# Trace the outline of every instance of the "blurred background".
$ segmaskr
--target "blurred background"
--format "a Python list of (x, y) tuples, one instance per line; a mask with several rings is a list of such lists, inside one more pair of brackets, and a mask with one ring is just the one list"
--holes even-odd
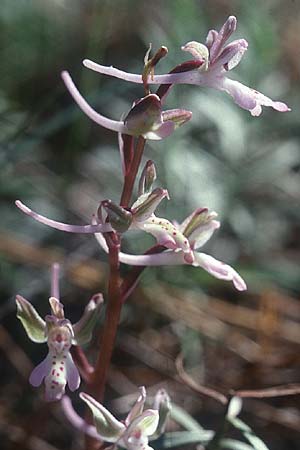
[[(206, 428), (217, 429), (222, 416), (222, 406), (193, 392), (178, 379), (174, 363), (176, 356), (183, 351), (187, 371), (196, 381), (225, 393), (232, 389), (257, 389), (299, 381), (300, 353), (300, 270), (299, 266), (300, 168), (299, 85), (300, 63), (300, 2), (296, 0), (171, 0), (98, 0), (1, 0), (0, 33), (1, 78), (0, 89), (1, 197), (0, 252), (1, 282), (0, 327), (0, 438), (4, 449), (81, 449), (81, 439), (64, 420), (58, 406), (42, 404), (42, 390), (31, 389), (27, 381), (30, 370), (46, 355), (46, 346), (35, 345), (29, 341), (15, 315), (15, 294), (19, 293), (32, 302), (42, 314), (47, 314), (50, 283), (49, 269), (54, 260), (62, 264), (61, 292), (68, 319), (77, 320), (89, 298), (96, 292), (105, 292), (108, 268), (105, 256), (92, 236), (65, 234), (37, 223), (21, 213), (13, 204), (19, 198), (31, 208), (56, 220), (80, 224), (87, 223), (103, 198), (119, 199), (123, 179), (116, 135), (92, 123), (72, 101), (60, 78), (62, 69), (68, 69), (81, 91), (99, 112), (117, 120), (129, 109), (133, 100), (144, 95), (141, 87), (94, 73), (83, 67), (81, 61), (85, 58), (141, 74), (144, 55), (151, 41), (154, 50), (165, 44), (170, 52), (157, 68), (156, 73), (165, 73), (188, 57), (179, 48), (191, 39), (203, 42), (210, 27), (219, 29), (228, 15), (237, 15), (238, 28), (234, 38), (244, 37), (250, 44), (241, 64), (229, 76), (291, 106), (292, 112), (284, 114), (265, 108), (261, 117), (253, 118), (249, 112), (242, 110), (225, 94), (193, 86), (176, 86), (168, 97), (167, 108), (183, 107), (193, 112), (193, 120), (162, 142), (148, 142), (144, 158), (155, 160), (158, 173), (157, 185), (168, 189), (171, 199), (160, 206), (159, 215), (180, 221), (196, 207), (205, 206), (218, 211), (222, 226), (203, 250), (234, 266), (246, 280), (249, 288), (246, 293), (237, 293), (230, 283), (216, 280), (200, 269), (189, 267), (152, 268), (145, 271), (139, 286), (124, 308), (106, 394), (106, 404), (122, 416), (134, 398), (136, 387), (145, 384), (152, 395), (160, 386), (167, 387), (173, 401), (186, 409)], [(300, 417), (298, 397), (244, 401), (243, 417), (271, 449), (296, 449), (299, 442)], [(124, 249), (140, 254), (154, 243), (151, 237), (131, 233), (124, 239)], [(96, 356), (97, 338), (87, 350), (91, 361)], [(72, 398), (79, 412), (82, 406), (76, 393)], [(177, 428), (171, 421), (170, 430)]]

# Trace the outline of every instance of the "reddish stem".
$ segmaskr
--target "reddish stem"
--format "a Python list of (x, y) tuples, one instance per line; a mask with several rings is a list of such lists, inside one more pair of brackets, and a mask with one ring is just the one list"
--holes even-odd
[(119, 238), (116, 233), (110, 233), (106, 236), (109, 249), (109, 259), (110, 271), (108, 289), (108, 299), (105, 319), (101, 341), (100, 351), (96, 362), (95, 369), (90, 387), (91, 392), (99, 402), (102, 402), (109, 368), (112, 355), (119, 322), (122, 305), (120, 288), (121, 280), (119, 272), (119, 253), (120, 245)]
[(136, 146), (133, 159), (130, 168), (128, 172), (125, 176), (123, 189), (121, 197), (120, 204), (122, 207), (127, 208), (130, 202), (131, 197), (136, 177), (140, 164), (142, 158), (143, 152), (145, 145), (145, 139), (141, 136), (139, 136)]

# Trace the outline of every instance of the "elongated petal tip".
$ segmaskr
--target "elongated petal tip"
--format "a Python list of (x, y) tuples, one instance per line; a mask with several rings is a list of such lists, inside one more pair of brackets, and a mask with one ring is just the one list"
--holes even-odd
[(234, 285), (236, 289), (240, 291), (244, 291), (247, 290), (247, 286), (245, 281), (243, 279), (238, 273), (234, 271), (232, 279)]
[(31, 215), (31, 211), (32, 212), (30, 208), (29, 208), (25, 205), (19, 200), (16, 200), (15, 203), (16, 206), (23, 212), (28, 215)]
[(240, 291), (243, 291), (247, 289), (246, 283), (238, 273), (230, 266), (216, 259), (209, 255), (202, 253), (194, 252), (196, 263), (216, 278), (225, 280), (232, 281), (236, 289)]
[(90, 233), (95, 234), (93, 233), (101, 232), (112, 231), (111, 224), (84, 225), (82, 226), (67, 224), (61, 222), (55, 221), (39, 214), (29, 208), (25, 205), (18, 199), (15, 203), (18, 208), (23, 212), (37, 221), (52, 228), (62, 231), (66, 232), (75, 233)]
[(236, 29), (237, 24), (237, 20), (235, 16), (231, 15), (231, 17), (230, 15), (225, 23), (226, 26), (228, 30), (231, 30), (229, 31), (234, 32)]

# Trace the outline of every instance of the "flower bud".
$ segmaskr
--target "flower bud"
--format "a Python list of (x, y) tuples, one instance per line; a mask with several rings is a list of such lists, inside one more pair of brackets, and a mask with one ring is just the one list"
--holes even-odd
[(132, 222), (132, 214), (128, 211), (120, 206), (114, 203), (110, 200), (106, 200), (101, 203), (101, 206), (106, 210), (110, 224), (114, 229), (116, 231), (122, 233), (128, 230)]
[(156, 179), (156, 171), (154, 162), (152, 160), (148, 160), (145, 165), (140, 178), (139, 183), (139, 195), (141, 195), (150, 191), (154, 182)]

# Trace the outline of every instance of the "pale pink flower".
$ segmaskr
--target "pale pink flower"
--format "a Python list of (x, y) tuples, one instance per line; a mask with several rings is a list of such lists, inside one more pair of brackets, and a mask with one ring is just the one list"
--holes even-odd
[[(119, 253), (119, 260), (123, 263), (135, 266), (153, 266), (176, 265), (189, 264), (195, 267), (201, 267), (216, 278), (225, 280), (232, 281), (237, 290), (242, 291), (247, 289), (246, 283), (238, 273), (230, 266), (205, 253), (197, 251), (200, 248), (210, 239), (216, 229), (220, 228), (220, 222), (215, 220), (217, 215), (215, 212), (209, 212), (207, 208), (199, 208), (194, 211), (181, 225), (177, 226), (173, 225), (173, 229), (187, 240), (190, 250), (188, 253), (183, 251), (179, 245), (175, 246), (170, 250), (160, 253), (145, 255), (135, 255), (122, 252)], [(101, 233), (96, 233), (95, 235), (99, 243), (106, 253), (109, 251), (105, 240)]]
[(55, 401), (61, 399), (65, 391), (66, 383), (71, 391), (75, 391), (80, 386), (80, 375), (70, 353), (70, 349), (72, 345), (87, 343), (91, 338), (91, 333), (100, 309), (103, 299), (101, 295), (97, 293), (90, 301), (87, 305), (81, 319), (73, 325), (69, 320), (65, 319), (63, 305), (54, 297), (50, 297), (49, 301), (51, 308), (51, 315), (47, 315), (44, 321), (39, 315), (31, 303), (19, 295), (16, 296), (17, 310), (17, 316), (21, 321), (28, 336), (33, 342), (40, 343), (47, 343), (48, 347), (48, 353), (45, 359), (35, 367), (30, 376), (29, 381), (33, 386), (38, 387), (44, 380), (45, 384), (45, 399), (48, 401)]
[[(253, 89), (248, 87), (237, 81), (228, 78), (227, 73), (232, 69), (238, 65), (248, 47), (248, 42), (244, 39), (239, 39), (227, 44), (226, 43), (229, 38), (236, 28), (237, 21), (234, 16), (230, 15), (218, 33), (216, 30), (210, 30), (206, 39), (206, 45), (193, 41), (186, 43), (181, 49), (188, 52), (199, 62), (199, 68), (181, 73), (173, 73), (162, 75), (155, 75), (148, 78), (148, 84), (190, 84), (213, 88), (227, 92), (241, 108), (251, 111), (252, 116), (259, 116), (262, 111), (262, 106), (269, 106), (280, 112), (290, 111), (290, 108), (284, 103), (272, 100), (266, 96)], [(143, 83), (142, 76), (125, 72), (115, 68), (101, 65), (86, 59), (82, 62), (86, 67), (100, 73), (119, 78), (128, 81), (136, 83)]]

